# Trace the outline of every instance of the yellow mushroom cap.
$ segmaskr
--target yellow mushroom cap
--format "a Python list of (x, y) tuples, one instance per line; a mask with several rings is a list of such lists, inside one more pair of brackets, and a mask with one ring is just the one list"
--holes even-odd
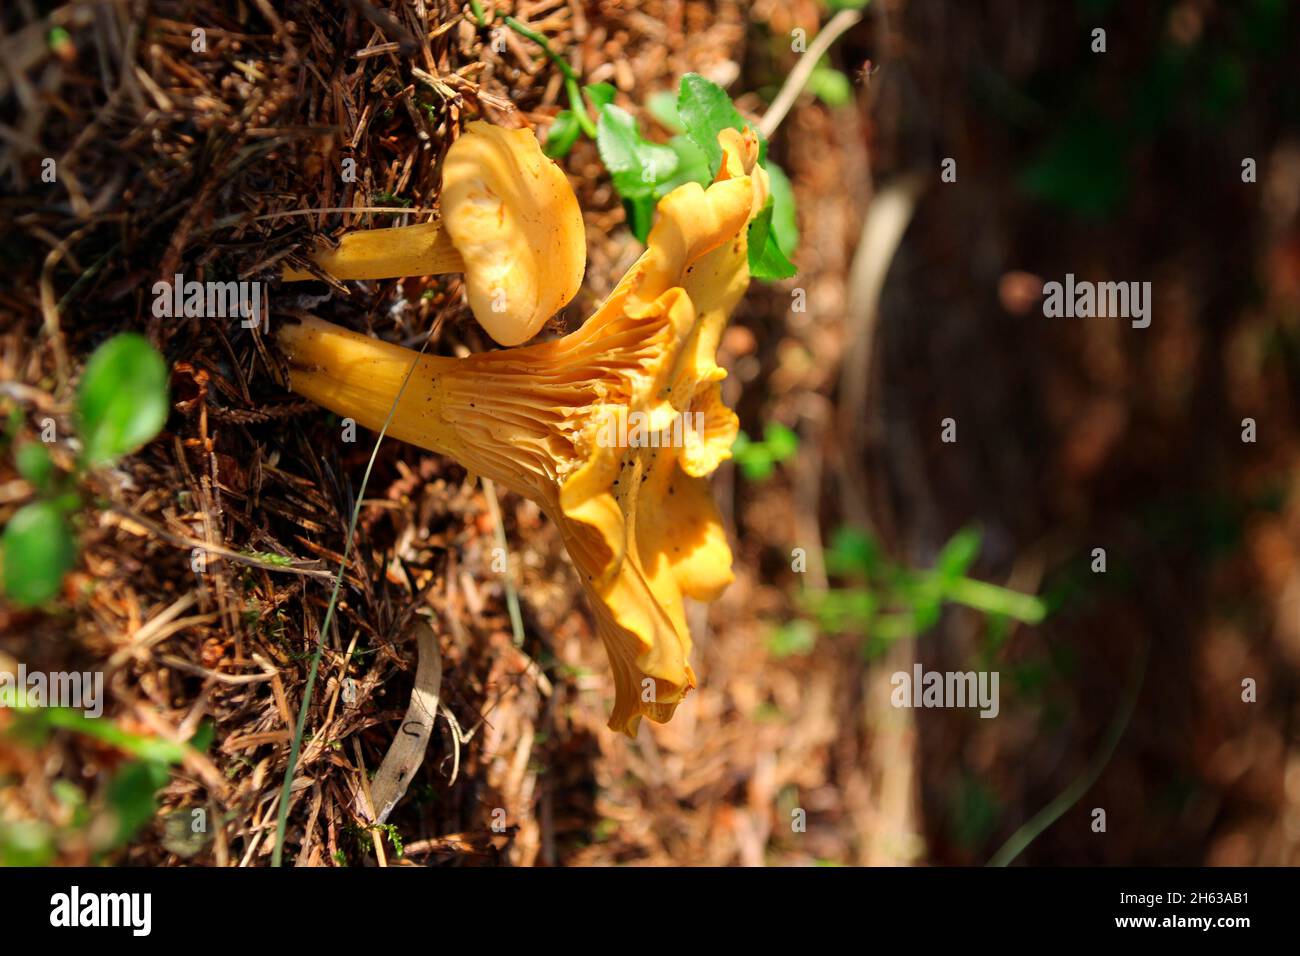
[(478, 321), (495, 341), (508, 347), (527, 341), (576, 294), (584, 277), (586, 252), (584, 227), (580, 207), (565, 174), (554, 161), (544, 155), (531, 129), (504, 129), (478, 120), (451, 146), (445, 159), (440, 197), (443, 225), (464, 260), (469, 303)]
[[(441, 221), (406, 226), (354, 231), (343, 236), (337, 248), (320, 248), (311, 256), (316, 264), (337, 279), (379, 279), (458, 272), (464, 272), (469, 305), (480, 325), (500, 345), (513, 346), (531, 339), (579, 291), (585, 271), (586, 250), (584, 225), (577, 199), (562, 169), (544, 155), (531, 129), (504, 129), (479, 120), (471, 124), (446, 153), (440, 197)], [(281, 274), (286, 281), (315, 279), (310, 270), (286, 266)]]
[[(725, 155), (717, 178), (707, 189), (690, 182), (661, 199), (646, 250), (592, 317), (577, 331), (555, 341), (461, 357), (426, 356), (312, 319), (282, 327), (277, 338), (289, 361), (292, 390), (370, 428), (389, 422), (390, 435), (454, 457), (469, 469), (537, 502), (558, 528), (588, 596), (614, 673), (616, 696), (609, 727), (633, 735), (642, 716), (666, 722), (695, 682), (684, 599), (714, 600), (731, 580), (731, 551), (706, 478), (729, 455), (737, 430), (736, 416), (720, 401), (723, 371), (714, 358), (725, 321), (748, 287), (747, 227), (767, 199), (767, 176), (756, 164), (758, 141), (751, 132), (724, 131), (719, 137)], [(670, 440), (631, 441), (631, 418), (646, 422), (640, 436), (669, 434)]]

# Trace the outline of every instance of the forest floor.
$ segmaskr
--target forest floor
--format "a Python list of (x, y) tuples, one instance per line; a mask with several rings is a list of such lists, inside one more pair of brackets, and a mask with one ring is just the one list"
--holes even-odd
[[(530, 502), (505, 494), (499, 502), (523, 611), (523, 643), (515, 642), (502, 577), (491, 568), (498, 532), (485, 488), (448, 459), (385, 439), (366, 491), (334, 628), (328, 633), (292, 792), (285, 860), (309, 865), (842, 864), (977, 863), (1089, 767), (1122, 703), (1137, 646), (1151, 648), (1137, 716), (1096, 794), (1108, 806), (1168, 806), (1165, 822), (1121, 818), (1109, 844), (1090, 842), (1084, 805), (1039, 844), (1037, 862), (1298, 862), (1300, 755), (1295, 726), (1300, 639), (1295, 365), (1224, 365), (1217, 357), (1295, 348), (1295, 325), (1276, 333), (1271, 318), (1300, 300), (1300, 232), (1287, 220), (1240, 252), (1233, 276), (1261, 266), (1259, 311), (1237, 313), (1196, 282), (1221, 266), (1210, 238), (1173, 264), (1165, 322), (1141, 349), (1067, 328), (1020, 334), (1013, 287), (1004, 284), (996, 338), (977, 339), (975, 311), (997, 309), (997, 277), (1055, 239), (1049, 219), (1026, 228), (998, 178), (1014, 145), (952, 112), (967, 74), (917, 50), (943, 36), (946, 63), (970, 62), (999, 27), (962, 13), (927, 18), (936, 5), (880, 2), (831, 57), (854, 87), (847, 109), (802, 97), (771, 143), (793, 183), (803, 236), (794, 280), (752, 285), (721, 345), (728, 400), (751, 435), (778, 421), (798, 430), (801, 453), (758, 482), (726, 464), (713, 480), (735, 554), (736, 581), (717, 603), (690, 612), (700, 684), (666, 726), (643, 726), (634, 742), (605, 728), (614, 686), (585, 601), (556, 531)], [(0, 736), (0, 820), (22, 821), (49, 845), (43, 860), (151, 865), (266, 865), (271, 858), (290, 739), (373, 436), (342, 444), (337, 419), (288, 393), (269, 338), (233, 323), (155, 317), (150, 289), (159, 278), (270, 277), (314, 235), (404, 222), (401, 214), (338, 210), (436, 207), (442, 156), (467, 119), (544, 129), (565, 105), (562, 73), (522, 34), (477, 25), (468, 6), (444, 0), (248, 3), (239, 19), (204, 3), (136, 1), (36, 10), (18, 1), (0, 14), (1, 177), (15, 182), (0, 233), (0, 392), (30, 438), (47, 416), (71, 428), (71, 387), (94, 346), (124, 329), (143, 332), (170, 363), (173, 410), (162, 435), (136, 455), (88, 476), (77, 564), (55, 606), (24, 612), (0, 604), (0, 664), (105, 673), (108, 718), (125, 733), (192, 743), (127, 842), (104, 837), (125, 815), (130, 749), (76, 732)], [(790, 550), (805, 547), (813, 587), (825, 585), (824, 541), (839, 524), (874, 526), (891, 550), (923, 564), (970, 522), (985, 527), (984, 576), (1032, 593), (1062, 583), (1098, 538), (1120, 554), (1121, 580), (1037, 633), (1011, 627), (997, 649), (1028, 707), (990, 729), (964, 715), (912, 715), (889, 708), (887, 673), (919, 657), (908, 641), (867, 667), (860, 634), (827, 634), (794, 653), (772, 637), (800, 606)], [(609, 82), (644, 128), (665, 139), (646, 102), (693, 70), (726, 87), (746, 116), (760, 117), (795, 60), (784, 37), (827, 19), (817, 0), (500, 0), (489, 5), (546, 36), (588, 83)], [(300, 311), (443, 355), (492, 347), (465, 307), (458, 277), (434, 276), (305, 291), (272, 283), (270, 319)], [(886, 291), (875, 352), (856, 352), (854, 255), (877, 181), (938, 157), (935, 140), (962, 150), (963, 170), (998, 200), (921, 205)], [(415, 678), (415, 613), (432, 622), (442, 654), (444, 708), (418, 776), (382, 831), (365, 825), (358, 798), (398, 731)], [(584, 138), (563, 161), (587, 221), (588, 278), (551, 331), (575, 329), (641, 252), (593, 143)], [(989, 639), (969, 611), (947, 614), (925, 661), (968, 662)], [(1226, 461), (1205, 445), (1254, 409), (1270, 447)], [(1278, 674), (1256, 723), (1233, 709), (1242, 674)], [(0, 455), (0, 525), (33, 494), (7, 455)], [(952, 459), (930, 431), (956, 408), (964, 435)], [(1234, 192), (1196, 221), (1201, 237), (1239, 215)], [(1081, 230), (1075, 261), (1104, 261), (1111, 239)], [(1220, 306), (1224, 324), (1200, 331), (1196, 309)], [(1137, 215), (1126, 248), (1156, 248)], [(195, 839), (183, 826), (198, 808), (214, 823)], [(41, 184), (43, 158), (58, 159), (58, 188)], [(343, 158), (356, 160), (355, 183), (337, 175)], [(1140, 588), (1123, 575), (1160, 565)], [(1031, 16), (1012, 40), (1047, 29)], [(966, 262), (990, 283), (965, 287)], [(1178, 559), (1155, 560), (1163, 540)]]

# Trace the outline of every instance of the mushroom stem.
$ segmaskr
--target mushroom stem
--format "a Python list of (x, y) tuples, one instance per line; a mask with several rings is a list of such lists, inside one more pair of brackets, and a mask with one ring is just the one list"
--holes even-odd
[[(694, 683), (682, 594), (709, 600), (730, 580), (730, 557), (703, 478), (684, 473), (676, 462), (690, 450), (608, 446), (599, 438), (610, 415), (655, 396), (690, 408), (699, 386), (711, 395), (720, 371), (705, 360), (699, 380), (691, 367), (680, 383), (678, 355), (691, 353), (700, 333), (690, 301), (679, 287), (633, 316), (612, 309), (564, 339), (459, 358), (423, 355), (310, 317), (286, 323), (276, 335), (288, 363), (292, 390), (373, 430), (388, 422), (388, 435), (453, 458), (466, 468), (536, 502), (559, 530), (594, 606), (597, 630), (608, 650), (619, 693), (609, 726), (633, 735), (641, 715), (665, 722)], [(647, 518), (649, 547), (637, 547), (631, 537), (638, 493), (653, 502), (675, 500), (690, 510), (677, 522)], [(726, 412), (709, 426), (723, 458), (735, 432), (735, 417)], [(677, 581), (679, 561), (691, 566), (689, 580)]]
[[(504, 448), (485, 448), (464, 441), (465, 428), (473, 422), (492, 433), (493, 395), (475, 376), (469, 360), (427, 355), (375, 339), (314, 318), (306, 318), (283, 325), (276, 338), (289, 363), (290, 387), (296, 393), (371, 430), (379, 430), (393, 411), (387, 432), (392, 437), (457, 459), (472, 473), (495, 480), (514, 491), (532, 496), (536, 490), (522, 481), (518, 468), (502, 468)], [(403, 393), (401, 389), (413, 362), (416, 366)], [(403, 397), (394, 410), (393, 404), (400, 391)]]
[[(447, 232), (438, 221), (407, 226), (353, 232), (343, 236), (337, 248), (318, 251), (312, 258), (322, 269), (341, 280), (399, 278), (413, 276), (465, 272), (465, 264), (460, 252), (454, 246)], [(317, 277), (309, 270), (293, 268), (285, 265), (281, 277), (286, 281), (312, 280)]]

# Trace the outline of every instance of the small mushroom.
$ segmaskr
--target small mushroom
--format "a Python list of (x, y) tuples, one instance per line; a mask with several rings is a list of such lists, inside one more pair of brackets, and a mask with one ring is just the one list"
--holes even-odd
[[(283, 326), (277, 335), (295, 392), (375, 430), (388, 421), (391, 436), (453, 457), (469, 469), (537, 502), (559, 529), (588, 596), (614, 672), (617, 693), (609, 727), (634, 736), (641, 716), (664, 723), (697, 680), (688, 660), (691, 646), (683, 599), (713, 600), (731, 580), (731, 553), (705, 477), (730, 455), (738, 420), (721, 402), (720, 384), (725, 375), (714, 357), (727, 318), (748, 287), (747, 226), (766, 200), (766, 175), (756, 164), (758, 145), (754, 134), (727, 130), (719, 136), (724, 152), (722, 168), (709, 189), (687, 183), (661, 199), (646, 251), (582, 328), (554, 341), (456, 358), (422, 355), (312, 318)], [(633, 417), (648, 423), (638, 442), (622, 426)], [(681, 441), (645, 440), (649, 435), (681, 435)], [(684, 414), (694, 426), (679, 430), (675, 424)]]
[[(318, 249), (311, 258), (320, 268), (339, 279), (377, 279), (464, 272), (470, 306), (477, 320), (495, 341), (508, 347), (528, 340), (576, 294), (584, 276), (586, 251), (584, 227), (578, 202), (563, 171), (543, 153), (530, 129), (505, 129), (480, 121), (471, 123), (446, 153), (440, 197), (441, 221), (401, 227), (359, 231), (344, 235), (336, 249)], [(311, 271), (285, 267), (282, 278), (291, 281), (315, 278)]]

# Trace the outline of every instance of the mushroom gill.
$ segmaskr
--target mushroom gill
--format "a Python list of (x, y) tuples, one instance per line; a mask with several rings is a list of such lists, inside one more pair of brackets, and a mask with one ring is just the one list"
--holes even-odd
[[(731, 580), (731, 553), (705, 477), (730, 455), (738, 420), (721, 402), (720, 386), (726, 372), (715, 363), (716, 346), (728, 316), (749, 285), (746, 228), (767, 198), (766, 174), (756, 165), (758, 145), (754, 134), (725, 129), (719, 138), (725, 154), (718, 175), (707, 189), (691, 182), (662, 198), (646, 251), (582, 328), (554, 341), (457, 358), (426, 356), (312, 319), (284, 326), (278, 334), (295, 392), (375, 430), (393, 413), (389, 434), (454, 458), (467, 468), (535, 501), (558, 527), (591, 603), (615, 676), (616, 698), (609, 726), (633, 736), (643, 715), (664, 723), (696, 681), (689, 659), (691, 645), (683, 599), (714, 600)], [(413, 363), (415, 367), (395, 411), (393, 405)]]

